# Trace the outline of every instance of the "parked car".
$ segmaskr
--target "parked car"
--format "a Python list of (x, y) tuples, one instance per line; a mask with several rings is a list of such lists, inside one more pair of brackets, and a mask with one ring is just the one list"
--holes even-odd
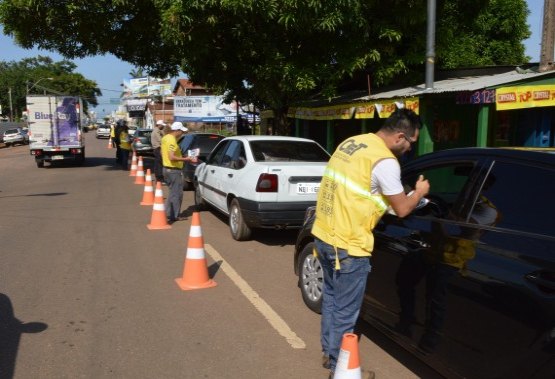
[(18, 144), (29, 144), (29, 138), (27, 130), (22, 128), (13, 128), (5, 130), (3, 134), (3, 142), (6, 146)]
[[(360, 316), (447, 377), (488, 378), (552, 378), (555, 370), (555, 227), (552, 221), (555, 205), (552, 196), (555, 185), (555, 154), (541, 152), (505, 149), (469, 148), (442, 151), (421, 156), (402, 167), (402, 180), (407, 189), (414, 184), (420, 173), (430, 180), (431, 188), (428, 205), (403, 219), (387, 213), (374, 230), (375, 246), (371, 261), (372, 265)], [(321, 303), (322, 273), (318, 259), (313, 254), (314, 243), (311, 231), (314, 215), (314, 208), (307, 211), (304, 225), (299, 233), (294, 252), (294, 268), (304, 302), (310, 309), (319, 312)]]
[(235, 136), (222, 139), (206, 160), (197, 167), (195, 174), (195, 203), (200, 209), (207, 203), (219, 211), (229, 216), (229, 223), (232, 237), (238, 241), (250, 239), (253, 228), (298, 228), (302, 225), (304, 214), (307, 208), (315, 203), (323, 172), (330, 155), (316, 142), (308, 139), (292, 137), (266, 136)]
[(111, 126), (108, 124), (97, 124), (96, 131), (96, 138), (110, 138), (111, 132)]
[(132, 138), (132, 148), (136, 153), (138, 155), (153, 155), (153, 148), (151, 143), (150, 138), (152, 131), (152, 129), (137, 129)]
[(179, 143), (181, 150), (184, 156), (194, 154), (198, 157), (197, 162), (184, 162), (183, 170), (184, 180), (184, 190), (193, 189), (193, 182), (195, 170), (200, 163), (206, 161), (206, 159), (209, 154), (214, 148), (225, 136), (212, 133), (191, 133), (184, 136)]

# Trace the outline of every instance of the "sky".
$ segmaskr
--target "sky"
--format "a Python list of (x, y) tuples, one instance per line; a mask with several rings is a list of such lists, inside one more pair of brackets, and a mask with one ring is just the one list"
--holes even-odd
[[(134, 66), (126, 62), (124, 62), (111, 55), (105, 55), (72, 60), (78, 66), (75, 71), (80, 73), (89, 80), (94, 80), (102, 92), (103, 96), (98, 98), (99, 105), (92, 109), (97, 113), (98, 117), (108, 114), (118, 106), (110, 103), (110, 98), (117, 99), (121, 93), (121, 86), (123, 79), (130, 77), (129, 72), (133, 70)], [(524, 42), (526, 49), (526, 55), (531, 57), (533, 62), (539, 62), (540, 53), (541, 33), (543, 17), (543, 6), (544, 0), (527, 0), (530, 13), (527, 21), (530, 27), (531, 37)], [(50, 56), (55, 61), (59, 61), (63, 59), (61, 55), (44, 50), (34, 49), (27, 50), (21, 48), (16, 45), (11, 37), (4, 35), (0, 25), (0, 60), (5, 61), (17, 61), (29, 57), (40, 55)], [(174, 77), (172, 84), (176, 81)]]

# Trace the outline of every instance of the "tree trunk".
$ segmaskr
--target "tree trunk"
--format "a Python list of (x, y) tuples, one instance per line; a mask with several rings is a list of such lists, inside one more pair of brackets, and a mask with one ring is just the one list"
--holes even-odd
[(274, 118), (272, 130), (272, 135), (289, 136), (291, 135), (291, 130), (289, 122), (287, 115), (288, 107), (283, 107), (278, 109), (273, 109), (274, 114)]

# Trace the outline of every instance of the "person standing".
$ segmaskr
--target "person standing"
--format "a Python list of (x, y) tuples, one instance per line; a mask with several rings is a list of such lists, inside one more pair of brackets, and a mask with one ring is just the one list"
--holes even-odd
[(113, 143), (115, 144), (116, 150), (116, 166), (121, 165), (121, 157), (120, 138), (120, 134), (122, 130), (122, 126), (125, 122), (126, 121), (120, 119), (116, 121), (116, 123), (114, 127), (114, 134)]
[[(400, 178), (400, 166), (397, 159), (409, 151), (418, 138), (421, 126), (420, 117), (410, 110), (400, 109), (392, 114), (377, 132), (350, 137), (341, 143), (331, 157), (324, 174), (318, 195), (315, 220), (312, 232), (324, 276), (321, 327), (321, 342), (323, 353), (323, 367), (330, 369), (330, 379), (334, 374), (343, 334), (352, 332), (358, 317), (364, 294), (368, 274), (371, 268), (370, 261), (374, 243), (372, 231), (390, 205), (399, 217), (407, 216), (429, 191), (429, 182), (421, 176), (416, 183), (414, 192), (410, 196), (406, 195)], [(364, 371), (364, 378), (374, 378), (374, 372)]]
[(132, 149), (128, 132), (128, 127), (126, 121), (122, 121), (121, 125), (119, 129), (119, 135), (118, 141), (119, 139), (120, 157), (120, 163), (123, 170), (128, 170), (128, 163), (129, 155)]
[(153, 148), (154, 160), (154, 171), (155, 177), (157, 182), (164, 182), (162, 166), (161, 149), (161, 140), (164, 134), (163, 130), (167, 125), (161, 120), (156, 121), (156, 126), (153, 130), (150, 137), (151, 139), (151, 144)]
[(165, 209), (169, 224), (178, 221), (185, 219), (180, 216), (180, 210), (183, 197), (183, 175), (182, 170), (184, 161), (196, 162), (196, 157), (183, 157), (177, 141), (189, 130), (180, 122), (175, 122), (171, 124), (169, 133), (163, 136), (161, 140), (161, 152), (163, 168), (163, 177), (169, 189), (169, 194), (165, 203)]

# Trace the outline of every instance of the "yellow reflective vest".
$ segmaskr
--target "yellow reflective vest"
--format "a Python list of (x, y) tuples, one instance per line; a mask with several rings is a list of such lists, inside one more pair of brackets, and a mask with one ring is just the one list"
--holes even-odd
[(351, 137), (341, 143), (332, 156), (324, 173), (318, 195), (315, 220), (312, 230), (312, 234), (323, 241), (337, 248), (347, 249), (349, 255), (362, 257), (371, 255), (374, 244), (374, 239), (372, 231), (388, 207), (389, 203), (385, 197), (380, 194), (371, 194), (371, 186), (372, 170), (376, 163), (385, 158), (396, 158), (381, 138), (371, 133)]

